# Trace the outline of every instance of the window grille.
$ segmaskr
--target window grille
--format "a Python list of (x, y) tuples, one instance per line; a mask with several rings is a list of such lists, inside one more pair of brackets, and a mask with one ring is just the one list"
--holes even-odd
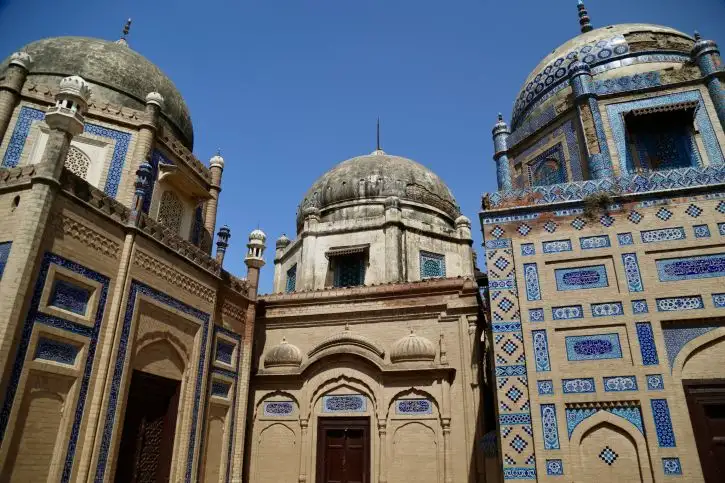
[(75, 146), (70, 146), (65, 162), (65, 168), (74, 174), (84, 179), (87, 179), (88, 172), (90, 165), (90, 158), (82, 151)]
[(436, 278), (446, 277), (445, 255), (422, 251), (420, 253), (420, 273), (421, 279)]
[(170, 230), (177, 235), (180, 234), (183, 215), (183, 204), (176, 194), (172, 191), (165, 191), (162, 196), (158, 216), (158, 222), (164, 224)]
[(295, 263), (291, 268), (287, 270), (286, 291), (288, 293), (294, 292), (296, 288), (296, 280), (297, 266)]

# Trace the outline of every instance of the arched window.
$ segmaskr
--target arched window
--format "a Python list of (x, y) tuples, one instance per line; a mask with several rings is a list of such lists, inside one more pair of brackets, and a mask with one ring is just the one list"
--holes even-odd
[(65, 162), (65, 167), (74, 174), (86, 180), (90, 165), (90, 158), (82, 151), (75, 146), (70, 146)]
[(168, 190), (163, 193), (161, 198), (158, 217), (158, 222), (163, 224), (176, 234), (180, 234), (181, 226), (183, 215), (183, 205), (181, 201), (173, 191)]
[(558, 160), (549, 158), (541, 162), (534, 170), (532, 174), (533, 186), (543, 186), (557, 184), (566, 182), (566, 177), (564, 173), (563, 167)]

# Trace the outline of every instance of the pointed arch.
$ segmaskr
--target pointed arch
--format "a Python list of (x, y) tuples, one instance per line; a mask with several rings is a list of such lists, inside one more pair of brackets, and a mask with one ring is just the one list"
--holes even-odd
[(260, 408), (263, 406), (264, 402), (268, 401), (273, 398), (278, 397), (284, 397), (288, 398), (294, 402), (299, 412), (300, 406), (298, 398), (291, 393), (283, 390), (275, 390), (275, 391), (265, 394), (256, 402), (253, 415), (253, 420), (257, 419)]
[(392, 409), (396, 401), (407, 396), (415, 396), (428, 399), (435, 408), (437, 413), (436, 416), (440, 421), (441, 413), (440, 405), (437, 399), (429, 392), (420, 388), (411, 386), (411, 387), (400, 391), (393, 395), (387, 403), (386, 410), (385, 419), (389, 421)]
[(599, 410), (593, 415), (583, 420), (572, 432), (569, 445), (570, 455), (570, 460), (573, 466), (570, 474), (584, 474), (584, 465), (580, 449), (586, 437), (593, 434), (598, 429), (609, 428), (619, 432), (629, 439), (637, 452), (637, 458), (642, 482), (650, 483), (654, 480), (650, 463), (650, 457), (646, 442), (643, 435), (635, 425), (621, 417), (604, 410)]
[(673, 360), (671, 371), (674, 378), (681, 380), (683, 376), (686, 364), (700, 352), (716, 344), (724, 342), (725, 336), (725, 327), (718, 327), (689, 341), (682, 347)]

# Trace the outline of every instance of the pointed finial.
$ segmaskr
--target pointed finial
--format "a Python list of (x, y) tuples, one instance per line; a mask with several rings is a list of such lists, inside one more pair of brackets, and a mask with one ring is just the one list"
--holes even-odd
[(503, 117), (502, 113), (499, 112), (498, 115), (498, 121), (503, 122)]
[(130, 31), (132, 20), (131, 18), (128, 18), (124, 26), (122, 33), (122, 35), (120, 39), (116, 41), (117, 44), (126, 45), (128, 45), (127, 41), (127, 37)]
[(694, 39), (697, 41), (701, 40), (701, 36), (699, 32), (700, 31), (695, 30), (694, 33)]
[(577, 8), (578, 8), (579, 21), (582, 34), (593, 30), (593, 26), (591, 24), (590, 18), (583, 2), (583, 0), (578, 0)]
[(221, 148), (217, 148), (217, 156), (221, 156), (222, 152), (221, 154)]
[(380, 151), (381, 150), (380, 145), (380, 120), (378, 116), (377, 121), (377, 127), (376, 146), (376, 151)]

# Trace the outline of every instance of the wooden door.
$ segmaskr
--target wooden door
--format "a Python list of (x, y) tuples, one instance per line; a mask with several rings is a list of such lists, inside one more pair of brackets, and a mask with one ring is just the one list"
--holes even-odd
[(318, 432), (317, 469), (317, 483), (369, 483), (369, 422), (368, 418), (343, 419), (320, 418)]
[(180, 382), (134, 370), (131, 379), (115, 477), (116, 483), (152, 483), (169, 482), (180, 387)]
[(700, 381), (683, 381), (687, 401), (704, 477), (707, 483), (720, 483), (725, 481), (725, 380), (704, 380)]

